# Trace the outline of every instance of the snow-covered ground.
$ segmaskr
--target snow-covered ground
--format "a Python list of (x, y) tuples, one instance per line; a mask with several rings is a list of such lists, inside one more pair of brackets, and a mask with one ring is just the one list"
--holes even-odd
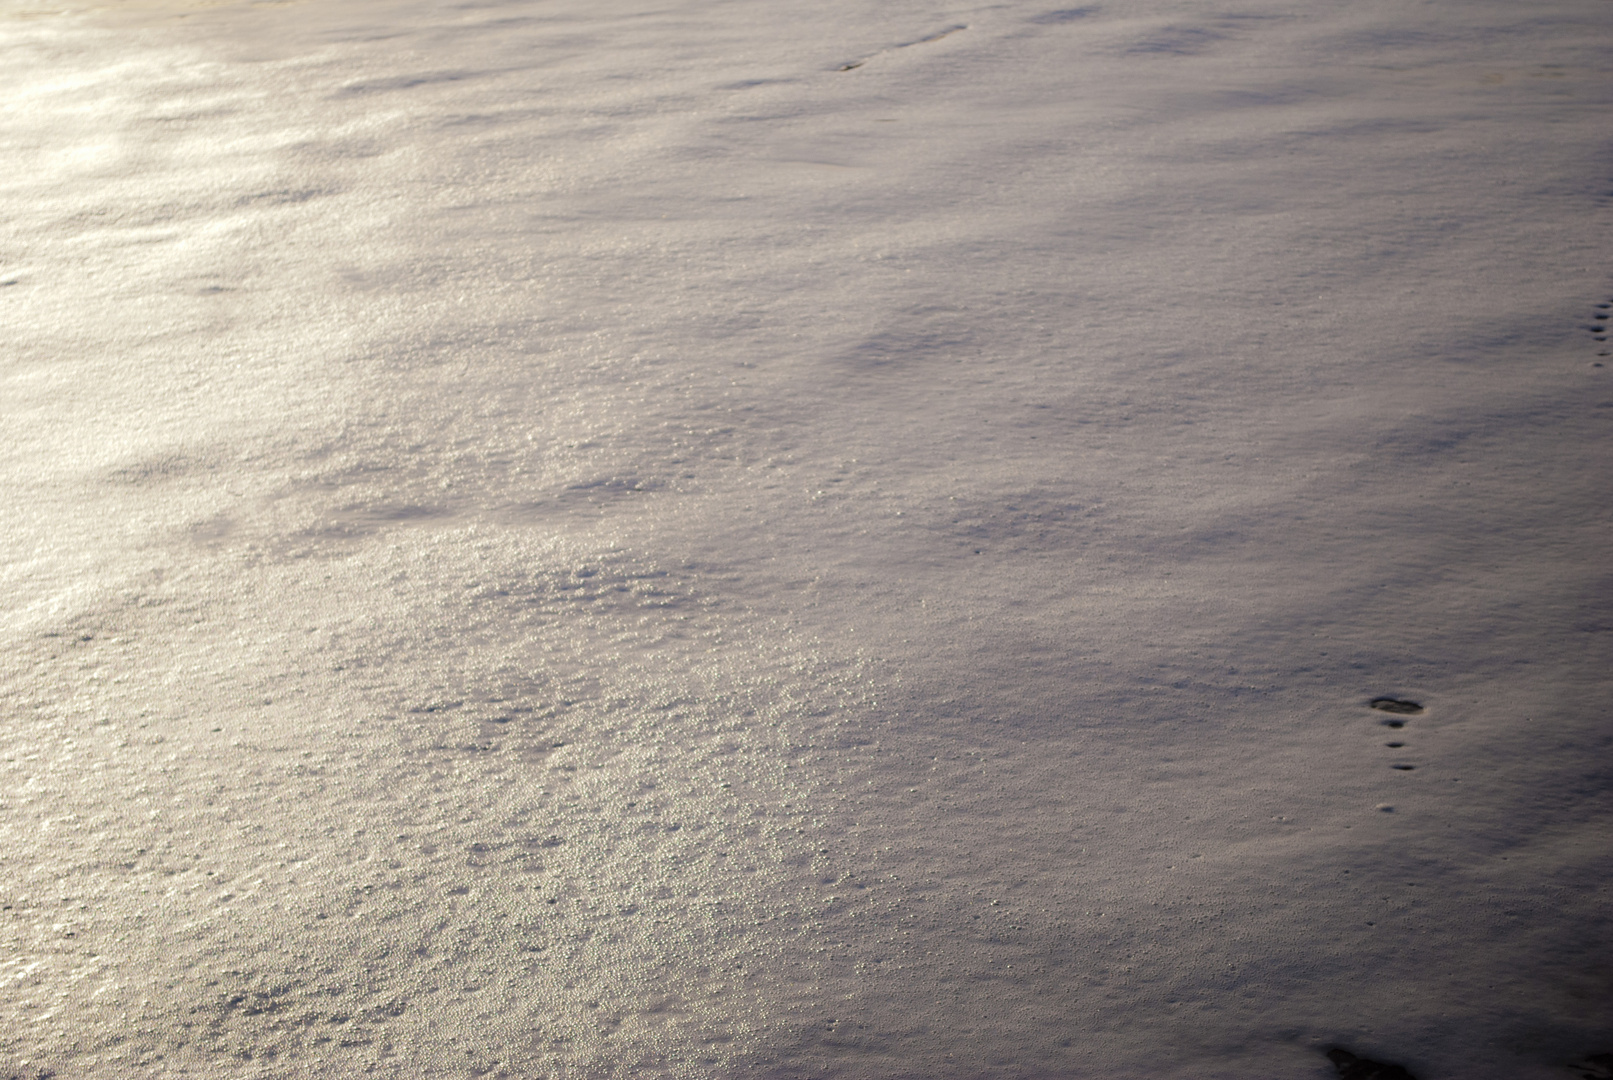
[[(1613, 367), (1599, 327), (1613, 302), (1610, 7), (1595, 0), (1109, 0), (1058, 10), (1047, 0), (952, 6), (908, 0), (309, 0), (303, 3), (0, 0), (0, 274), (4, 708), (0, 715), (0, 1076), (1325, 1077), (1334, 1046), (1436, 1078), (1568, 1077), (1564, 1065), (1613, 1050), (1609, 687), (1613, 687)], [(1384, 695), (1421, 703), (1415, 714), (1370, 709)]]

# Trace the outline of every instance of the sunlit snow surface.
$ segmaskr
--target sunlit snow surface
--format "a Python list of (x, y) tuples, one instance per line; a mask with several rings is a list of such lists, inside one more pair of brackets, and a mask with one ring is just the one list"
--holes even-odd
[[(0, 306), (4, 564), (0, 824), (0, 1075), (1315, 1078), (1336, 1074), (1321, 1051), (1338, 1045), (1431, 1078), (1567, 1077), (1566, 1064), (1613, 1050), (1609, 684), (1613, 682), (1613, 368), (1603, 368), (1613, 177), (1609, 5), (1588, 0), (1107, 0), (1087, 5), (752, 0), (58, 4), (0, 3)], [(1405, 717), (1368, 708), (1381, 695), (1423, 704)]]

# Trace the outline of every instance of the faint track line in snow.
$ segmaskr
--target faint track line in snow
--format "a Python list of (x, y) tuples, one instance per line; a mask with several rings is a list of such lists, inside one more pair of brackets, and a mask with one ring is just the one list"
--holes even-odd
[(931, 43), (939, 40), (968, 28), (967, 24), (958, 24), (914, 41), (900, 44), (896, 48), (904, 48), (916, 45)]
[(896, 50), (935, 42), (969, 28), (967, 24), (957, 24), (921, 38), (895, 45), (878, 51), (863, 58), (845, 63), (836, 69), (841, 72), (854, 70), (863, 66), (871, 60)]

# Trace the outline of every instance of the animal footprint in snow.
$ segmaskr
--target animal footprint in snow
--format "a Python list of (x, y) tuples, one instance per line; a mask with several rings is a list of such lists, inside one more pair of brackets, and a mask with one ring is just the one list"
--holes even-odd
[[(1584, 329), (1593, 335), (1593, 340), (1599, 342), (1607, 342), (1608, 323), (1613, 310), (1613, 302), (1605, 302), (1595, 305), (1596, 309), (1589, 323), (1585, 324)], [(1605, 350), (1597, 354), (1604, 356), (1610, 355)]]

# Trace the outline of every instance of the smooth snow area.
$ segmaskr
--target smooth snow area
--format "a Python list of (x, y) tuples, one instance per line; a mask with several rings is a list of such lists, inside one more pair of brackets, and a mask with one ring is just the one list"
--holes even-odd
[[(0, 8), (0, 272), (4, 709), (0, 716), (0, 1076), (1318, 1078), (1330, 1046), (1405, 1067), (1417, 1080), (1551, 1077), (1612, 1046), (1613, 367), (1608, 345), (1613, 9), (1595, 0), (1110, 0), (945, 6), (911, 0), (323, 0), (282, 4), (4, 0)], [(1413, 715), (1368, 708), (1384, 695), (1421, 703)]]

